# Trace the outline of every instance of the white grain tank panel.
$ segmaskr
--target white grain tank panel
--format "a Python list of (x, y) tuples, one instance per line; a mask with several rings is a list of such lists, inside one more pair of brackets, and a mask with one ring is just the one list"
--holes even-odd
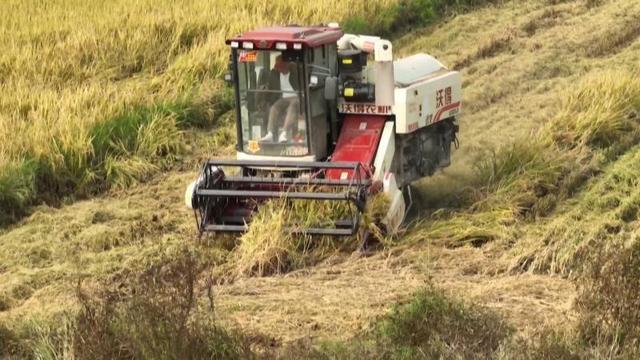
[(394, 112), (396, 116), (396, 133), (410, 133), (418, 129), (457, 114), (461, 111), (461, 77), (458, 72), (441, 69), (406, 87), (396, 87)]
[(432, 56), (425, 54), (417, 54), (405, 58), (394, 61), (394, 76), (397, 87), (405, 87), (417, 82), (434, 73), (446, 68), (445, 66)]

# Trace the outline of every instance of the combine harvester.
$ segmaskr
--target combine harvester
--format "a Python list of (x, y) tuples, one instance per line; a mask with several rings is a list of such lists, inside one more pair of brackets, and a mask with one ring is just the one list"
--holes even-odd
[(302, 226), (289, 223), (290, 231), (297, 234), (347, 236), (356, 234), (368, 198), (381, 190), (388, 198), (388, 212), (379, 221), (389, 235), (398, 231), (411, 205), (410, 183), (433, 174), (436, 170), (450, 165), (451, 144), (457, 145), (457, 116), (461, 111), (461, 76), (429, 55), (419, 54), (394, 61), (391, 42), (378, 37), (346, 34), (336, 25), (323, 26), (293, 26), (266, 28), (250, 31), (226, 41), (231, 49), (230, 72), (225, 78), (235, 89), (237, 138), (237, 160), (212, 160), (205, 163), (199, 178), (186, 189), (186, 205), (195, 211), (199, 232), (244, 232), (262, 202), (271, 198), (284, 198), (296, 201), (339, 201), (348, 203), (349, 215), (333, 220), (330, 226)]

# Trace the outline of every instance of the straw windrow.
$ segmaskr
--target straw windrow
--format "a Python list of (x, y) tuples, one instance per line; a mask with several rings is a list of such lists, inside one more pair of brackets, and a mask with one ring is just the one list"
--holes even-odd
[(360, 224), (361, 230), (356, 236), (337, 239), (330, 237), (299, 235), (291, 233), (291, 227), (301, 229), (313, 227), (332, 227), (337, 219), (345, 219), (349, 217), (354, 205), (342, 202), (308, 201), (277, 199), (267, 201), (259, 206), (259, 210), (252, 219), (247, 233), (240, 237), (238, 246), (234, 250), (235, 275), (246, 276), (263, 276), (287, 272), (318, 261), (339, 250), (354, 251), (363, 240), (362, 235), (366, 229), (388, 246), (390, 240), (382, 231), (380, 222), (386, 214), (388, 202), (385, 194), (377, 194), (370, 198)]

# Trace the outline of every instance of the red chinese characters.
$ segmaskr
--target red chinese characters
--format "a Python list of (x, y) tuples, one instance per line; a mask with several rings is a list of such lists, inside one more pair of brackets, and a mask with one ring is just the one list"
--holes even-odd
[(384, 115), (392, 113), (392, 106), (376, 106), (375, 104), (367, 103), (342, 103), (340, 107), (340, 112), (344, 113), (363, 114), (370, 114), (375, 115), (380, 114)]
[(448, 87), (444, 89), (437, 90), (436, 95), (436, 108), (438, 108), (449, 105), (452, 103), (452, 87)]

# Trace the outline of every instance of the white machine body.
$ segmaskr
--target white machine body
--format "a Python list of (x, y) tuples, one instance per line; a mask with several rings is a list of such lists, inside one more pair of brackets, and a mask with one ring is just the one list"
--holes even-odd
[[(462, 111), (462, 80), (459, 72), (450, 70), (430, 55), (424, 54), (417, 54), (393, 62), (394, 80), (394, 106), (371, 103), (349, 103), (342, 98), (338, 99), (338, 109), (340, 113), (351, 114), (395, 115), (396, 133), (401, 134), (407, 134), (442, 120), (459, 115)], [(368, 74), (367, 78), (374, 81), (375, 75)], [(376, 87), (380, 86), (376, 82)]]

